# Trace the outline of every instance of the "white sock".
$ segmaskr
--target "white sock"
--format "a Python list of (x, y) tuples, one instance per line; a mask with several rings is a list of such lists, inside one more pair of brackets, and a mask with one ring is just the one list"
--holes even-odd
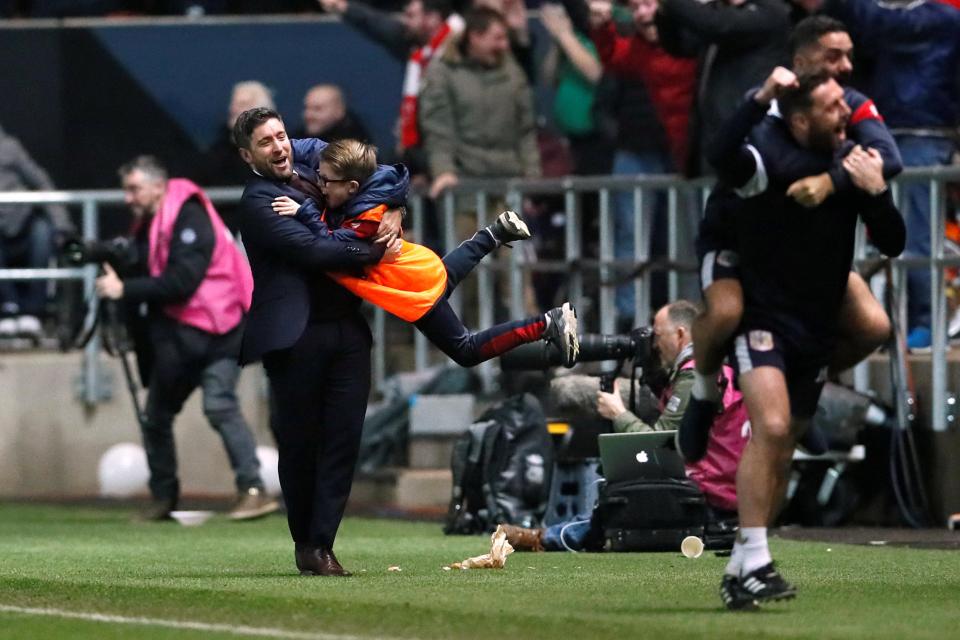
[(740, 575), (745, 575), (772, 562), (767, 542), (767, 527), (749, 527), (740, 529), (738, 539), (742, 540), (742, 548), (743, 552)]
[(743, 551), (741, 543), (738, 538), (735, 542), (731, 552), (730, 558), (725, 569), (725, 574), (740, 577), (743, 555)]
[(707, 400), (716, 401), (720, 400), (719, 388), (717, 382), (719, 372), (715, 372), (708, 374), (703, 374), (694, 368), (694, 380), (691, 392), (693, 397), (700, 400)]

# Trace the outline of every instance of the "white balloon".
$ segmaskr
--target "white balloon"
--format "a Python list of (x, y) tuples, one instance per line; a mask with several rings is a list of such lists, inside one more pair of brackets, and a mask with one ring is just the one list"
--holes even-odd
[(258, 446), (256, 449), (256, 454), (260, 464), (260, 474), (265, 486), (266, 492), (273, 496), (279, 496), (281, 493), (281, 489), (278, 472), (278, 452), (276, 448), (268, 446)]
[(119, 443), (109, 448), (100, 458), (98, 469), (98, 477), (101, 497), (129, 497), (146, 490), (150, 475), (145, 452), (141, 445), (130, 443)]

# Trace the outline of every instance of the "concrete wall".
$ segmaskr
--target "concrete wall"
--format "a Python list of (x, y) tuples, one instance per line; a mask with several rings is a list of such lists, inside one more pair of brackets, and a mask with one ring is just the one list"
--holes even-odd
[[(103, 369), (112, 379), (112, 398), (88, 411), (75, 395), (75, 381), (80, 372), (81, 358), (79, 353), (26, 353), (0, 355), (0, 497), (89, 497), (98, 495), (97, 468), (100, 457), (110, 446), (122, 442), (140, 443), (140, 436), (119, 362), (106, 356), (102, 361)], [(235, 490), (228, 460), (218, 435), (209, 426), (202, 414), (199, 390), (190, 399), (175, 424), (182, 491), (187, 495), (232, 495)], [(262, 373), (259, 368), (249, 367), (243, 373), (238, 390), (243, 410), (259, 444), (274, 446), (268, 427), (266, 402)]]

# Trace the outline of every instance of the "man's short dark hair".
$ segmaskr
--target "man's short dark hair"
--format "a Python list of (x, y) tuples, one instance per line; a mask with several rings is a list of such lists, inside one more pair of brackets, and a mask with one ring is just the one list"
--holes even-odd
[(809, 111), (813, 104), (812, 92), (822, 84), (832, 79), (829, 73), (820, 72), (813, 74), (805, 75), (798, 77), (798, 86), (785, 92), (777, 101), (779, 110), (783, 119), (788, 122), (791, 116), (796, 113)]
[(424, 13), (430, 13), (435, 12), (440, 14), (445, 20), (453, 11), (453, 2), (450, 0), (421, 0)]
[(498, 23), (506, 27), (506, 20), (502, 13), (489, 7), (483, 6), (471, 9), (464, 15), (464, 21), (465, 25), (464, 29), (465, 33), (486, 33), (492, 24)]
[(820, 38), (827, 33), (849, 32), (844, 23), (834, 18), (823, 15), (815, 15), (802, 19), (793, 29), (788, 40), (788, 46), (791, 59), (802, 49), (819, 42)]
[(682, 326), (690, 330), (695, 319), (700, 313), (699, 305), (687, 300), (682, 299), (667, 305), (667, 316), (671, 323), (676, 326)]
[(122, 180), (135, 171), (140, 171), (149, 178), (154, 181), (165, 182), (168, 178), (168, 173), (166, 167), (155, 156), (149, 155), (140, 155), (122, 165), (118, 170), (118, 175)]
[(234, 143), (238, 148), (249, 149), (253, 132), (258, 127), (269, 120), (276, 119), (283, 122), (282, 118), (276, 110), (264, 107), (256, 107), (243, 112), (236, 119), (232, 132), (232, 139)]

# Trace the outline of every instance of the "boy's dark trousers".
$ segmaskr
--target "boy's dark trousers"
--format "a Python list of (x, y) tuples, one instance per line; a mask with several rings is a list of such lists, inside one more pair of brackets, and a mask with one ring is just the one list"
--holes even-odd
[(431, 310), (415, 323), (416, 327), (435, 345), (458, 364), (465, 367), (470, 367), (500, 355), (518, 345), (541, 339), (545, 326), (544, 316), (539, 316), (500, 324), (480, 332), (470, 332), (448, 302), (449, 297), (458, 285), (486, 255), (496, 248), (497, 244), (492, 235), (486, 229), (482, 229), (444, 257), (443, 262), (447, 272), (447, 289)]

